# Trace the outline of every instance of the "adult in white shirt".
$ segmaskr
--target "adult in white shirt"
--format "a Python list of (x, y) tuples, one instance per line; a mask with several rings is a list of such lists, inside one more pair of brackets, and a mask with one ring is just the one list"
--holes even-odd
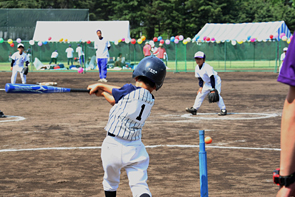
[(73, 65), (73, 55), (74, 51), (73, 48), (72, 49), (70, 44), (69, 46), (66, 50), (65, 52), (67, 53), (68, 62), (68, 66), (70, 61), (71, 61), (71, 65)]
[(76, 51), (78, 54), (80, 64), (82, 67), (82, 63), (84, 66), (84, 53), (81, 46), (79, 45), (81, 44), (78, 44), (76, 50)]
[(195, 60), (197, 64), (195, 68), (195, 77), (199, 79), (199, 85), (200, 87), (197, 93), (197, 94), (194, 105), (195, 106), (188, 108), (185, 110), (193, 115), (197, 115), (197, 111), (200, 107), (202, 103), (205, 98), (210, 92), (217, 91), (219, 95), (219, 100), (217, 103), (221, 111), (218, 115), (227, 115), (227, 111), (223, 99), (220, 94), (221, 92), (221, 80), (217, 73), (209, 64), (205, 63), (205, 59), (206, 57), (204, 53), (200, 51), (198, 51), (194, 56)]
[(53, 61), (56, 65), (57, 63), (58, 52), (56, 49), (53, 53), (52, 51), (51, 58), (51, 59), (49, 63), (50, 65)]
[(107, 76), (107, 65), (109, 54), (109, 52), (108, 52), (111, 46), (109, 41), (106, 39), (102, 37), (102, 33), (100, 29), (96, 31), (98, 38), (94, 43), (94, 47), (96, 50), (97, 66), (98, 64), (100, 79), (97, 81), (103, 82), (107, 82), (106, 78)]
[(15, 84), (18, 72), (20, 73), (21, 81), (22, 79), (22, 84), (26, 84), (26, 74), (24, 74), (24, 64), (25, 62), (27, 67), (29, 64), (29, 59), (26, 53), (24, 53), (24, 45), (20, 43), (17, 47), (18, 52), (15, 52), (11, 57), (12, 61), (11, 62), (11, 72), (12, 70), (11, 83), (14, 84)]
[(282, 62), (279, 68), (279, 73), (280, 73), (284, 60), (288, 49), (286, 46), (283, 50), (283, 54), (282, 52), (280, 59)]

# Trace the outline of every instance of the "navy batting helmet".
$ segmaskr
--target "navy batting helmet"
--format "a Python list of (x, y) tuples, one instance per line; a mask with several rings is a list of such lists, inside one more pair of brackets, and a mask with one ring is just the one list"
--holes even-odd
[(150, 57), (145, 57), (145, 58), (141, 60), (133, 72), (133, 78), (140, 76), (142, 76), (146, 77), (154, 83), (155, 83), (156, 87), (156, 90), (160, 89), (163, 84), (166, 74), (166, 67), (162, 60), (159, 59), (159, 58), (152, 56), (148, 56)]

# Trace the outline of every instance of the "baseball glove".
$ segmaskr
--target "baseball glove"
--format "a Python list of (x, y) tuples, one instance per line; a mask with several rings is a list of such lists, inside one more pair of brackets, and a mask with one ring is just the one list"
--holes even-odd
[(23, 74), (26, 75), (27, 75), (29, 70), (28, 66), (25, 66), (23, 69)]
[(210, 94), (209, 92), (208, 97), (209, 103), (218, 102), (219, 100), (219, 95), (217, 90), (213, 88), (210, 90)]

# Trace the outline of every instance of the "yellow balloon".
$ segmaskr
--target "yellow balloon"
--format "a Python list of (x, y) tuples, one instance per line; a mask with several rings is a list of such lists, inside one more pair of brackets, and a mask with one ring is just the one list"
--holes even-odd
[(183, 44), (185, 45), (189, 42), (187, 40), (183, 40)]
[(118, 42), (119, 43), (123, 40), (121, 39), (119, 39)]
[(291, 41), (290, 37), (287, 41), (287, 42), (289, 45)]
[(244, 42), (242, 41), (238, 41), (238, 44), (242, 44)]
[(215, 42), (219, 44), (221, 42), (222, 41), (217, 41)]
[(142, 43), (142, 39), (138, 39), (137, 41), (139, 45), (140, 44)]
[(146, 40), (146, 37), (145, 36), (141, 36), (141, 40), (144, 41)]
[(14, 42), (13, 41), (12, 39), (8, 39), (8, 41), (6, 41), (10, 44)]
[(63, 41), (63, 38), (62, 38), (58, 41), (61, 42)]

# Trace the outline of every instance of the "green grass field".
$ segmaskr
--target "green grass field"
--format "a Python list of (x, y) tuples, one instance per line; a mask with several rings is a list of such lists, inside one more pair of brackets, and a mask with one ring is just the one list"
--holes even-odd
[[(278, 69), (279, 65), (279, 62), (277, 62), (277, 66), (275, 60), (271, 61), (217, 61), (206, 61), (206, 64), (207, 63), (213, 67), (216, 71), (223, 72), (245, 72), (249, 71), (266, 72), (273, 72)], [(194, 71), (196, 64), (194, 61), (186, 61), (188, 62), (182, 61), (168, 61), (166, 63), (169, 68), (168, 71), (173, 72), (194, 72)], [(76, 72), (78, 71), (72, 70), (36, 70), (32, 63), (29, 67), (30, 68), (30, 72)], [(5, 63), (0, 63), (0, 70), (1, 72), (5, 72), (10, 71), (10, 63), (8, 62), (3, 62)], [(115, 70), (110, 69), (111, 72), (127, 72), (132, 70), (126, 69), (125, 69), (118, 71), (119, 70), (113, 71)], [(99, 70), (90, 70), (92, 71), (87, 71), (90, 72), (96, 72)], [(58, 62), (66, 65), (67, 65), (67, 62)], [(131, 62), (133, 65), (133, 63), (137, 64), (139, 62)], [(74, 63), (74, 65), (78, 65), (80, 64)]]

